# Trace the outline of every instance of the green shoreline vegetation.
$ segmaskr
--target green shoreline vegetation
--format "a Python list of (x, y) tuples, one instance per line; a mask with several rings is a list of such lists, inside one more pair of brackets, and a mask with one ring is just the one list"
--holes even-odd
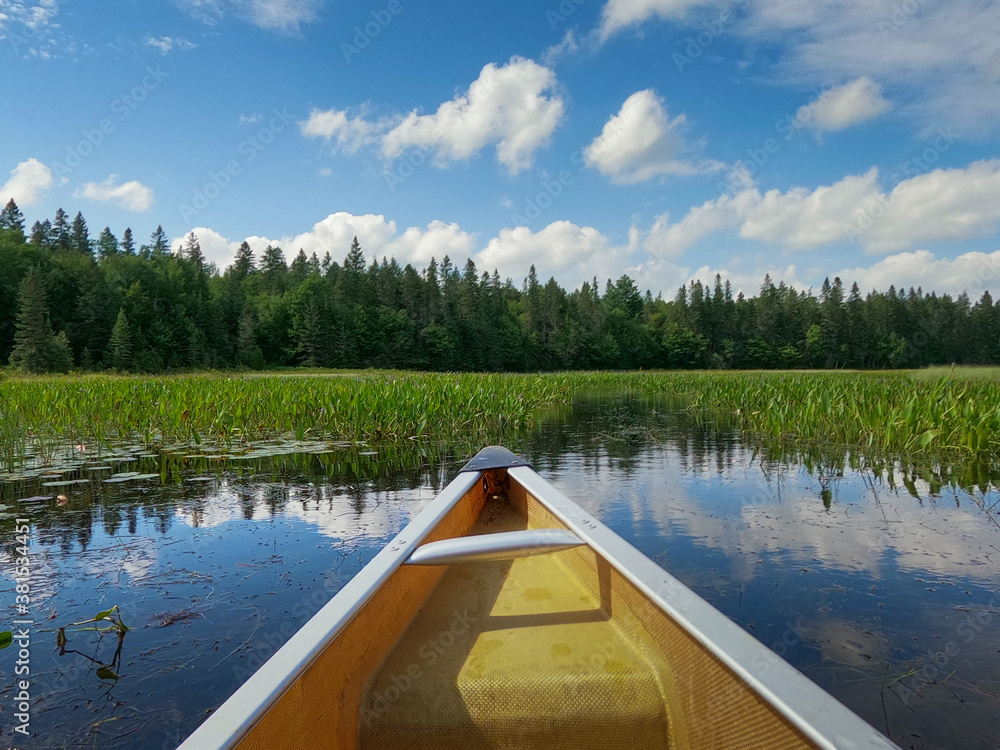
[(174, 249), (160, 226), (140, 245), (127, 228), (118, 239), (107, 226), (93, 240), (81, 212), (72, 219), (60, 208), (53, 220), (36, 221), (26, 233), (24, 216), (12, 200), (0, 212), (0, 362), (23, 372), (99, 372), (146, 373), (310, 367), (485, 372), (693, 369), (892, 369), (947, 365), (1000, 365), (1000, 309), (986, 290), (975, 300), (915, 289), (862, 290), (849, 279), (826, 281), (819, 290), (802, 291), (765, 277), (756, 297), (737, 293), (718, 275), (711, 284), (693, 281), (666, 298), (641, 291), (630, 277), (592, 280), (569, 292), (554, 279), (538, 279), (533, 267), (521, 285), (468, 261), (459, 266), (446, 256), (418, 269), (389, 258), (367, 258), (357, 237), (349, 248), (332, 248), (321, 258), (294, 248), (291, 263), (279, 246), (255, 251), (244, 241), (231, 265), (221, 271), (205, 259), (194, 233)]
[(491, 442), (531, 426), (546, 406), (570, 402), (575, 395), (596, 391), (670, 397), (702, 419), (742, 431), (751, 438), (794, 445), (834, 445), (873, 455), (905, 456), (943, 451), (966, 457), (994, 458), (1000, 451), (1000, 370), (943, 368), (939, 371), (861, 372), (591, 372), (536, 374), (454, 374), (387, 371), (234, 375), (225, 373), (170, 376), (11, 377), (0, 383), (0, 471), (17, 472), (29, 457), (36, 466), (73, 458), (73, 451), (112, 455), (124, 444), (140, 449), (201, 453), (247, 451), (262, 441), (284, 440), (317, 450), (317, 441), (380, 444), (458, 440), (471, 444)]

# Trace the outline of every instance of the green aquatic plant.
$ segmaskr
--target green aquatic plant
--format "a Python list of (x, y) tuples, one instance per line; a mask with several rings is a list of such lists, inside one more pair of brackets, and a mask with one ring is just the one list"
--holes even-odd
[[(109, 609), (99, 612), (92, 618), (60, 627), (57, 632), (57, 645), (60, 650), (60, 656), (70, 653), (78, 654), (88, 659), (98, 665), (96, 672), (98, 679), (116, 681), (120, 678), (116, 670), (120, 668), (121, 655), (125, 636), (130, 628), (124, 624), (119, 607), (115, 605)], [(93, 626), (79, 629), (83, 631), (93, 631), (102, 634), (113, 633), (117, 634), (117, 647), (112, 658), (107, 664), (79, 651), (67, 648), (68, 642), (65, 630), (69, 627), (75, 627), (92, 624)], [(98, 627), (97, 623), (108, 622), (106, 626)]]

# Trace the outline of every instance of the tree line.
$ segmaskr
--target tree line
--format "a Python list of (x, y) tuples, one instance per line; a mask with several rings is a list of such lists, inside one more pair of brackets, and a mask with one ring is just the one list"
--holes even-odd
[(757, 296), (734, 295), (730, 283), (717, 276), (711, 286), (694, 280), (669, 299), (642, 292), (626, 274), (601, 286), (596, 278), (568, 292), (553, 278), (542, 284), (533, 267), (520, 286), (477, 268), (471, 259), (458, 268), (447, 256), (419, 270), (390, 258), (367, 260), (356, 237), (341, 262), (299, 250), (289, 263), (280, 247), (269, 246), (258, 256), (244, 241), (231, 265), (221, 272), (206, 260), (193, 233), (174, 252), (160, 226), (140, 245), (129, 227), (118, 238), (107, 226), (93, 239), (81, 212), (71, 219), (63, 210), (26, 230), (23, 215), (12, 199), (0, 213), (0, 361), (25, 371), (108, 370), (149, 373), (210, 368), (260, 368), (294, 366), (492, 371), (667, 368), (892, 368), (945, 364), (1000, 364), (1000, 310), (987, 291), (973, 304), (965, 293), (955, 297), (909, 288), (862, 293), (856, 283), (847, 291), (839, 278), (825, 281), (818, 293), (798, 290), (766, 277)]

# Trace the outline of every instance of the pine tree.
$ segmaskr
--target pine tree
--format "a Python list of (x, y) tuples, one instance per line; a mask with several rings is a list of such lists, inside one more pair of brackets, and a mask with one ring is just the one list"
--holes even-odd
[(133, 344), (130, 326), (124, 308), (120, 308), (116, 322), (113, 328), (109, 344), (109, 362), (114, 369), (123, 372), (131, 371), (134, 363), (134, 355)]
[(119, 245), (118, 240), (111, 231), (109, 227), (105, 227), (99, 236), (97, 242), (97, 250), (99, 260), (104, 261), (118, 253)]
[(14, 230), (22, 241), (25, 236), (24, 231), (25, 227), (24, 222), (24, 217), (13, 198), (11, 198), (7, 203), (4, 209), (0, 213), (0, 230)]
[(38, 373), (61, 369), (68, 369), (68, 349), (65, 345), (65, 333), (59, 341), (53, 334), (49, 320), (44, 279), (36, 268), (32, 268), (21, 283), (19, 295), (19, 306), (16, 324), (15, 345), (10, 358), (10, 364), (28, 373)]

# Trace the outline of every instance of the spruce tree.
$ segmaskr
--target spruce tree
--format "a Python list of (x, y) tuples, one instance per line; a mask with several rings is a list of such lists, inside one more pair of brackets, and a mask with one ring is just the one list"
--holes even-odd
[(60, 344), (53, 334), (49, 320), (44, 278), (36, 268), (32, 268), (21, 283), (19, 294), (15, 336), (15, 345), (10, 358), (10, 364), (28, 373), (40, 373), (58, 369), (68, 368), (67, 356), (69, 351), (60, 351)]
[(243, 241), (238, 248), (230, 273), (233, 277), (242, 280), (254, 272), (255, 266), (253, 251), (247, 242)]
[(83, 254), (91, 254), (92, 251), (88, 228), (83, 216), (81, 212), (77, 212), (71, 224), (70, 237), (70, 245), (72, 249)]
[(0, 213), (0, 230), (12, 230), (16, 232), (22, 241), (25, 236), (24, 231), (25, 227), (24, 222), (24, 217), (13, 198), (11, 198)]
[(61, 207), (57, 209), (53, 222), (50, 227), (49, 245), (61, 250), (68, 250), (71, 246), (71, 235), (68, 217), (65, 211)]
[(156, 229), (151, 235), (150, 240), (150, 250), (153, 255), (161, 255), (169, 252), (169, 243), (166, 235), (161, 225), (158, 225)]
[(43, 222), (35, 221), (32, 227), (29, 242), (38, 247), (47, 246), (51, 232), (51, 224), (47, 219)]
[(131, 329), (124, 308), (120, 308), (116, 322), (112, 330), (109, 346), (109, 362), (114, 369), (126, 373), (132, 369), (134, 362), (134, 355)]
[(187, 236), (183, 245), (181, 255), (185, 258), (193, 263), (200, 271), (204, 266), (204, 257), (201, 251), (200, 244), (195, 233), (192, 231)]
[(97, 249), (99, 260), (104, 261), (118, 253), (119, 245), (118, 240), (111, 231), (109, 227), (105, 227), (99, 236), (97, 242)]
[(135, 245), (132, 231), (130, 227), (127, 227), (124, 232), (120, 243), (121, 249), (124, 254), (133, 255), (135, 254)]

